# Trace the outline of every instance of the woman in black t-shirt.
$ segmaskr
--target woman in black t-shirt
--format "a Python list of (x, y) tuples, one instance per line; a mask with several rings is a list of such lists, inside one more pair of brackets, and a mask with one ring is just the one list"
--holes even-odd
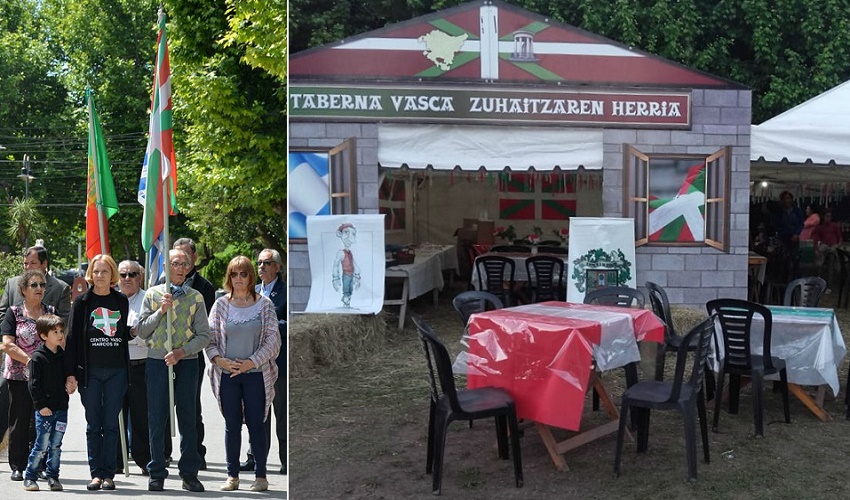
[(130, 330), (127, 325), (129, 306), (127, 297), (113, 288), (118, 283), (118, 271), (114, 260), (108, 255), (97, 255), (91, 260), (85, 277), (91, 287), (74, 301), (69, 321), (70, 325), (65, 358), (66, 387), (70, 395), (79, 385), (81, 400), (85, 409), (88, 458), (92, 481), (87, 485), (88, 490), (115, 490), (114, 481), (119, 433), (118, 416), (128, 384), (129, 352)]

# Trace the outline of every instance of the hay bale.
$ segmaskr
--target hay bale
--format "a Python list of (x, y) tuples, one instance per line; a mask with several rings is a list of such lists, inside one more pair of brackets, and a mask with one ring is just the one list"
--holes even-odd
[(289, 378), (311, 375), (320, 366), (333, 367), (375, 352), (385, 345), (387, 339), (386, 316), (383, 312), (377, 315), (299, 314), (293, 316), (289, 326)]
[(673, 325), (677, 334), (684, 335), (701, 322), (705, 320), (708, 316), (707, 311), (697, 309), (678, 306), (671, 306), (671, 313), (673, 320)]

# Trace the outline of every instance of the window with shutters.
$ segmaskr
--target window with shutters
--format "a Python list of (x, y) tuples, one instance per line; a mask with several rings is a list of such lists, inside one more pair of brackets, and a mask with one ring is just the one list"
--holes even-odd
[(625, 146), (624, 184), (624, 216), (635, 219), (635, 235), (636, 245), (707, 245), (724, 251), (728, 250), (730, 187), (730, 149), (726, 147), (708, 156), (692, 155), (646, 154), (631, 146)]

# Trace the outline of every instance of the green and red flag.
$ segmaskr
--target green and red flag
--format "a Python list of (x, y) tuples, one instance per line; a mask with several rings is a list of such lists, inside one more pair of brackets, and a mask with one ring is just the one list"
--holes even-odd
[(118, 204), (105, 143), (100, 123), (95, 108), (93, 93), (92, 89), (86, 89), (89, 116), (88, 171), (86, 213), (86, 254), (89, 260), (98, 254), (109, 253), (107, 220), (118, 212)]
[(177, 214), (177, 177), (175, 157), (172, 139), (172, 109), (170, 67), (169, 61), (166, 30), (166, 19), (164, 13), (160, 13), (151, 107), (148, 142), (138, 190), (138, 201), (144, 208), (141, 235), (142, 245), (146, 252), (151, 250), (155, 243), (162, 235), (166, 217)]

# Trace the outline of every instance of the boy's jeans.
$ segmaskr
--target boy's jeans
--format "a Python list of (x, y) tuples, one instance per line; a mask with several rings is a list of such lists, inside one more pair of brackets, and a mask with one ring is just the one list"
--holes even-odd
[(25, 479), (37, 480), (39, 468), (45, 455), (47, 456), (45, 473), (47, 477), (58, 479), (62, 439), (65, 433), (67, 425), (67, 410), (55, 410), (51, 416), (42, 416), (36, 409), (35, 418), (36, 436), (32, 450), (28, 458), (28, 462), (25, 474)]

